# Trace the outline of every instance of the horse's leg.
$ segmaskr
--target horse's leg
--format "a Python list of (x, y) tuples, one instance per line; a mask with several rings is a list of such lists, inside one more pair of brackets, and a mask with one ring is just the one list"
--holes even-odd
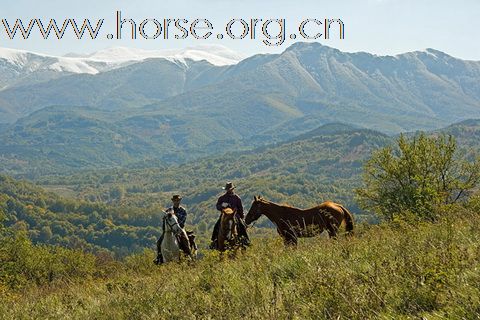
[(191, 249), (189, 240), (187, 235), (184, 231), (177, 236), (177, 242), (182, 252), (186, 254), (184, 255), (191, 256), (192, 254), (192, 249)]
[[(166, 248), (166, 246), (163, 242), (162, 244), (161, 249), (162, 258), (164, 263), (169, 262), (170, 260), (169, 254)], [(165, 239), (164, 240), (165, 242)]]
[(277, 233), (283, 238), (284, 238), (284, 234), (283, 234), (282, 230), (279, 230), (281, 229), (277, 227)]
[(156, 258), (155, 257), (154, 263), (158, 265), (164, 262), (164, 259), (162, 255), (162, 251), (161, 246), (163, 238), (164, 235), (162, 234), (159, 238), (156, 244), (157, 253)]
[(218, 241), (217, 239), (218, 243), (218, 250), (222, 252), (225, 251), (225, 243), (224, 239), (219, 237)]
[(225, 243), (226, 241), (224, 233), (225, 233), (223, 229), (223, 225), (220, 225), (219, 228), (218, 236), (216, 242), (217, 240), (217, 250), (219, 250), (221, 252), (225, 251)]
[(289, 236), (284, 238), (284, 242), (285, 246), (290, 246), (294, 247), (298, 245), (297, 244), (298, 242), (296, 237), (292, 236)]
[(330, 221), (327, 225), (327, 229), (330, 238), (336, 239), (337, 237), (338, 226), (335, 224), (331, 222)]
[(284, 243), (287, 246), (296, 246), (298, 242), (298, 238), (295, 233), (294, 230), (289, 229), (285, 229), (282, 233), (283, 233)]

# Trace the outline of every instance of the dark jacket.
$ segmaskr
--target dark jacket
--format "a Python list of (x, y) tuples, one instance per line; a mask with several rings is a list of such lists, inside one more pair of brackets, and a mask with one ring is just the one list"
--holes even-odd
[(180, 206), (177, 208), (176, 208), (172, 206), (167, 210), (169, 210), (173, 209), (176, 216), (177, 216), (178, 222), (181, 228), (183, 229), (185, 226), (187, 215), (187, 213), (184, 207)]
[(224, 207), (222, 207), (222, 203), (228, 203), (228, 207), (236, 211), (236, 213), (239, 217), (243, 219), (244, 217), (243, 207), (241, 199), (237, 194), (233, 193), (233, 194), (226, 193), (220, 197), (219, 198), (216, 205), (217, 210), (221, 211)]

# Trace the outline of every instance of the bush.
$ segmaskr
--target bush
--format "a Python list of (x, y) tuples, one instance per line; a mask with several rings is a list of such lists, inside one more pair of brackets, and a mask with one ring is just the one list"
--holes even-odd
[(403, 134), (397, 141), (397, 148), (389, 147), (383, 148), (375, 152), (365, 165), (363, 177), (363, 187), (356, 190), (357, 197), (361, 206), (365, 209), (373, 212), (390, 220), (407, 212), (412, 213), (414, 217), (426, 220), (436, 220), (436, 211), (439, 206), (451, 204), (464, 200), (472, 189), (480, 183), (480, 163), (479, 158), (472, 162), (467, 161), (459, 156), (454, 138), (450, 136), (429, 137), (422, 133), (408, 140)]
[(40, 245), (33, 245), (25, 232), (17, 232), (4, 229), (0, 235), (0, 287), (5, 287), (15, 290), (34, 285), (43, 285), (58, 281), (66, 280), (71, 281), (77, 279), (85, 280), (92, 276), (95, 272), (95, 258), (93, 255), (84, 253), (78, 250), (69, 249), (56, 246)]

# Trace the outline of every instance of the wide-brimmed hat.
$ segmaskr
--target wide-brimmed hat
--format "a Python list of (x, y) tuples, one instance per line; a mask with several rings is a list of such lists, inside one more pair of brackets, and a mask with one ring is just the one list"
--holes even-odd
[(174, 196), (170, 199), (173, 201), (179, 201), (183, 199), (180, 195), (176, 194), (178, 195), (172, 195)]
[(227, 182), (225, 186), (225, 187), (222, 188), (227, 191), (235, 189), (235, 185), (231, 182)]

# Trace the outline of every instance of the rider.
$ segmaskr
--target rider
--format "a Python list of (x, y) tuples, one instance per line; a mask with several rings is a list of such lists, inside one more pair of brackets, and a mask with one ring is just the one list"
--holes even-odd
[[(235, 187), (232, 182), (227, 182), (225, 187), (222, 189), (226, 190), (226, 193), (219, 197), (216, 205), (216, 209), (221, 212), (223, 210), (221, 209), (230, 208), (235, 211), (238, 222), (237, 226), (239, 235), (242, 239), (244, 245), (250, 245), (250, 241), (246, 230), (246, 226), (244, 220), (244, 216), (243, 207), (241, 199), (234, 191)], [(217, 248), (217, 239), (219, 231), (221, 216), (221, 214), (214, 227), (213, 233), (211, 239), (211, 243), (210, 248)]]
[[(175, 194), (171, 199), (173, 205), (166, 210), (166, 212), (168, 212), (173, 211), (174, 213), (177, 217), (179, 226), (183, 229), (185, 226), (186, 219), (187, 217), (187, 213), (184, 207), (179, 205), (182, 199), (181, 195)], [(162, 234), (158, 240), (156, 245), (157, 247), (157, 256), (155, 260), (154, 261), (155, 264), (159, 264), (164, 262), (163, 257), (161, 253), (161, 244), (163, 240), (164, 234), (162, 229)], [(181, 248), (183, 249), (186, 254), (190, 254), (187, 252), (185, 252), (185, 249)]]

